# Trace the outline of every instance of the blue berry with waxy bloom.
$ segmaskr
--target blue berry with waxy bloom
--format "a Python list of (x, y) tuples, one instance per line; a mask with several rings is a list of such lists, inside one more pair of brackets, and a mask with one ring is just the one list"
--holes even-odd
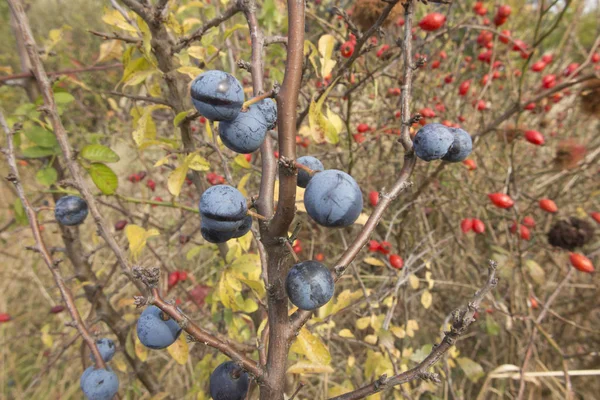
[(152, 349), (163, 349), (169, 346), (175, 342), (183, 330), (176, 321), (171, 318), (159, 308), (155, 306), (148, 306), (142, 313), (137, 323), (137, 334), (142, 344)]
[(72, 226), (81, 224), (86, 218), (88, 214), (88, 205), (81, 197), (75, 196), (63, 196), (55, 203), (55, 218), (60, 225)]
[(334, 281), (329, 270), (322, 264), (316, 261), (308, 260), (294, 265), (290, 270), (286, 279), (286, 291), (291, 302), (300, 309), (309, 311), (319, 308), (328, 302), (332, 297), (334, 293)]
[(223, 144), (230, 149), (238, 153), (247, 154), (254, 152), (260, 147), (264, 140), (266, 135), (268, 125), (261, 111), (257, 105), (251, 105), (246, 112), (240, 112), (234, 120), (230, 121), (224, 121), (219, 124), (219, 134)]
[(244, 101), (244, 95), (243, 88), (239, 81), (233, 76), (225, 72), (217, 70), (210, 70), (201, 74), (192, 82), (190, 91), (193, 104), (200, 114), (209, 120), (220, 121), (230, 121), (235, 119), (240, 112)]
[(213, 400), (245, 400), (249, 386), (249, 379), (248, 374), (244, 371), (232, 361), (228, 361), (219, 365), (212, 373), (210, 377), (210, 392)]
[[(302, 156), (296, 160), (297, 163), (305, 166), (315, 171), (323, 171), (324, 167), (320, 160), (312, 156)], [(304, 188), (306, 188), (308, 184), (312, 177), (309, 174), (309, 173), (299, 168), (298, 167), (297, 186)]]
[(238, 238), (243, 236), (250, 231), (250, 230), (252, 226), (252, 217), (250, 216), (246, 216), (248, 217), (245, 217), (242, 223), (238, 229), (234, 232), (233, 236), (234, 238)]
[(345, 172), (337, 170), (327, 170), (318, 173), (313, 176), (307, 186), (304, 196), (304, 202), (306, 210), (309, 216), (319, 224), (328, 227), (346, 227), (351, 225), (358, 219), (363, 207), (363, 200), (362, 193), (359, 186), (353, 178)]
[(95, 369), (95, 367), (91, 366), (84, 371), (80, 379), (80, 386), (87, 400), (112, 400), (115, 395), (117, 394), (119, 386), (119, 381), (117, 376), (110, 368), (104, 369)]
[(448, 128), (452, 133), (454, 137), (453, 142), (445, 156), (441, 159), (450, 162), (460, 162), (464, 160), (468, 157), (472, 150), (472, 141), (471, 136), (467, 132), (462, 129), (458, 128)]
[(226, 230), (225, 232), (212, 230), (201, 225), (201, 234), (204, 239), (210, 243), (217, 244), (226, 242), (234, 237), (235, 231), (227, 232)]
[(243, 223), (243, 219), (235, 221), (223, 221), (215, 220), (206, 216), (202, 216), (201, 224), (203, 228), (204, 228), (219, 232), (235, 232)]
[(416, 134), (413, 143), (414, 151), (419, 158), (425, 161), (429, 161), (441, 159), (447, 154), (454, 141), (454, 134), (446, 126), (436, 123), (424, 125)]
[[(109, 362), (113, 357), (116, 351), (116, 346), (113, 340), (107, 338), (104, 338), (96, 340), (96, 345), (99, 351), (104, 362)], [(93, 362), (95, 362), (95, 358), (93, 353), (91, 352), (90, 357)]]
[(267, 124), (267, 129), (274, 129), (277, 123), (277, 103), (272, 99), (268, 98), (262, 100), (256, 104), (259, 109), (262, 113), (265, 120)]
[(246, 200), (240, 191), (233, 187), (228, 185), (216, 185), (207, 189), (202, 195), (199, 204), (199, 210), (202, 216), (210, 218), (217, 221), (240, 221), (247, 215), (247, 204)]

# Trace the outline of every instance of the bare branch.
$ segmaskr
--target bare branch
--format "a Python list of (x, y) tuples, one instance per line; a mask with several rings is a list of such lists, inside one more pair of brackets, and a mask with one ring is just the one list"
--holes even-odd
[(403, 373), (394, 376), (388, 379), (385, 375), (370, 384), (353, 391), (330, 399), (331, 400), (354, 400), (361, 399), (373, 394), (403, 383), (409, 382), (418, 379), (431, 380), (435, 382), (439, 382), (439, 378), (437, 374), (428, 371), (456, 342), (467, 330), (470, 325), (475, 321), (474, 315), (483, 300), (497, 284), (496, 270), (497, 266), (495, 262), (490, 260), (488, 271), (488, 278), (484, 286), (474, 294), (472, 299), (467, 306), (460, 309), (455, 312), (455, 319), (450, 330), (445, 333), (444, 337), (440, 343), (434, 346), (430, 354), (421, 362), (415, 367)]
[(1, 110), (0, 112), (0, 125), (5, 132), (7, 139), (7, 149), (2, 150), (5, 156), (11, 172), (6, 179), (10, 182), (14, 184), (19, 198), (22, 204), (28, 219), (30, 227), (36, 243), (36, 250), (42, 257), (49, 269), (73, 320), (73, 324), (84, 340), (94, 356), (96, 368), (106, 369), (106, 365), (96, 345), (95, 341), (88, 331), (76, 307), (73, 296), (69, 288), (65, 284), (58, 267), (60, 260), (53, 260), (41, 234), (37, 216), (35, 211), (26, 197), (20, 178), (16, 163), (14, 152), (13, 132), (10, 130)]

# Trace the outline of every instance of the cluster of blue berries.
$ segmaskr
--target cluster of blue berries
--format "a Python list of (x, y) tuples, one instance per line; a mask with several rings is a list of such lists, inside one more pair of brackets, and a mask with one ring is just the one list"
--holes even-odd
[(430, 161), (440, 159), (450, 162), (459, 162), (465, 160), (472, 151), (472, 140), (469, 133), (459, 128), (448, 127), (442, 124), (436, 123), (424, 125), (417, 133), (413, 142), (414, 150), (417, 156), (425, 161)]
[(219, 127), (219, 134), (222, 141), (228, 148), (238, 153), (247, 154), (256, 151), (264, 141), (267, 131), (275, 127), (277, 120), (277, 108), (275, 102), (269, 98), (264, 99), (244, 110), (244, 93), (242, 85), (235, 77), (225, 72), (217, 70), (212, 70), (201, 73), (191, 84), (191, 98), (196, 109), (207, 119), (220, 122)]
[[(80, 379), (80, 386), (84, 394), (88, 400), (111, 400), (118, 391), (119, 385), (118, 377), (112, 369), (108, 367), (105, 369), (97, 369), (93, 366), (89, 366), (83, 373)], [(97, 347), (104, 362), (109, 362), (114, 356), (116, 349), (115, 343), (110, 339), (104, 338), (96, 341)], [(95, 358), (91, 353), (90, 358), (95, 363)]]

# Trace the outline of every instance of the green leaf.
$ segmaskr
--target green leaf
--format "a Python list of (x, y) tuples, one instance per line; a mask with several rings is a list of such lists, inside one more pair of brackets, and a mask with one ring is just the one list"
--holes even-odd
[(27, 148), (22, 151), (22, 155), (26, 158), (40, 158), (49, 156), (57, 154), (57, 149), (55, 148), (49, 148), (37, 146), (33, 146)]
[(54, 168), (50, 167), (45, 168), (41, 169), (36, 173), (36, 180), (41, 184), (45, 186), (50, 186), (56, 182), (57, 180), (57, 172)]
[(87, 160), (93, 162), (97, 162), (108, 163), (119, 162), (120, 158), (113, 150), (106, 146), (98, 144), (91, 144), (84, 147), (81, 151), (81, 156)]
[(500, 328), (499, 324), (495, 321), (493, 317), (492, 317), (488, 314), (486, 314), (486, 330), (489, 335), (493, 336), (497, 336), (500, 332)]
[(189, 111), (185, 111), (178, 114), (177, 115), (174, 119), (173, 123), (174, 127), (176, 127), (177, 128), (181, 122), (185, 119), (190, 112), (192, 112), (190, 109)]
[(118, 178), (116, 174), (109, 167), (104, 164), (98, 163), (89, 165), (88, 171), (94, 183), (102, 193), (109, 195), (114, 194), (118, 186)]
[(50, 148), (54, 147), (58, 144), (55, 135), (51, 132), (39, 126), (33, 126), (32, 128), (25, 131), (24, 133), (27, 138), (32, 142), (41, 147)]
[(470, 359), (465, 357), (460, 357), (456, 359), (456, 360), (461, 368), (464, 372), (468, 379), (475, 383), (482, 377), (485, 375), (485, 374), (481, 365)]
[(542, 285), (545, 281), (545, 272), (543, 268), (536, 262), (533, 260), (529, 259), (525, 261), (525, 266), (527, 271), (536, 284)]
[(62, 105), (70, 103), (74, 101), (76, 99), (72, 95), (66, 92), (59, 92), (61, 93), (56, 93), (54, 94), (55, 102), (60, 105), (62, 104)]
[(19, 198), (16, 198), (13, 204), (13, 208), (17, 224), (22, 225), (27, 225), (28, 223), (28, 218), (26, 214), (22, 204)]

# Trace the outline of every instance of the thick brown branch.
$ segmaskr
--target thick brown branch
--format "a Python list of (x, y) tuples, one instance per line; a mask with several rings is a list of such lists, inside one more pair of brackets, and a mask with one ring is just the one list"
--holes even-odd
[(65, 284), (58, 267), (60, 261), (53, 260), (41, 234), (37, 216), (35, 211), (26, 197), (20, 178), (16, 163), (14, 152), (13, 132), (9, 128), (2, 112), (0, 110), (0, 125), (6, 133), (7, 141), (7, 149), (3, 150), (11, 172), (7, 178), (15, 187), (28, 219), (30, 227), (36, 243), (36, 249), (42, 257), (50, 271), (72, 318), (75, 326), (91, 351), (94, 356), (96, 368), (106, 368), (106, 365), (96, 345), (94, 340), (88, 331), (75, 305), (74, 299), (70, 290)]
[(496, 263), (490, 260), (488, 269), (489, 273), (488, 279), (482, 289), (478, 290), (466, 307), (458, 310), (454, 313), (455, 318), (450, 331), (446, 332), (444, 337), (440, 343), (434, 346), (430, 354), (421, 362), (415, 367), (403, 373), (394, 376), (390, 378), (383, 376), (372, 383), (356, 390), (330, 399), (331, 400), (357, 400), (397, 385), (419, 379), (439, 381), (438, 375), (428, 371), (456, 342), (467, 330), (470, 325), (475, 321), (474, 316), (482, 301), (492, 289), (496, 287), (498, 281), (496, 277)]

